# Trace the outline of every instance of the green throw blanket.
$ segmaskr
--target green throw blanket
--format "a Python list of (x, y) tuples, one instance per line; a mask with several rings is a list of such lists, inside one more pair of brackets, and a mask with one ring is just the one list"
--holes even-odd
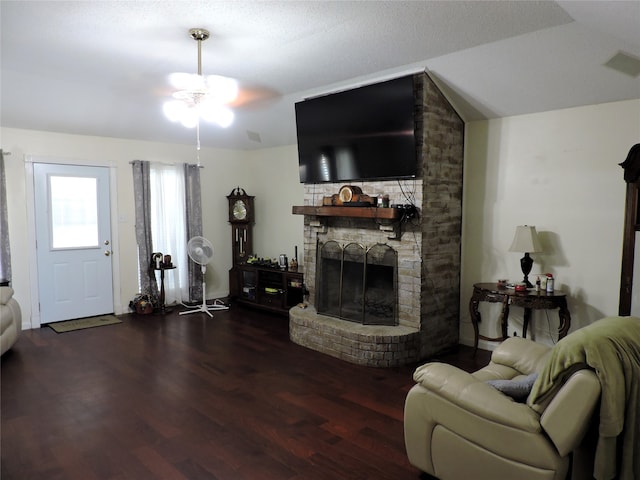
[(577, 367), (587, 365), (593, 369), (598, 377), (602, 387), (599, 421), (599, 436), (595, 458), (594, 477), (599, 480), (620, 479), (625, 480), (640, 479), (640, 359), (640, 317), (607, 317), (576, 331), (559, 341), (553, 349), (549, 360), (533, 387), (528, 403), (533, 404), (541, 402), (554, 393)]

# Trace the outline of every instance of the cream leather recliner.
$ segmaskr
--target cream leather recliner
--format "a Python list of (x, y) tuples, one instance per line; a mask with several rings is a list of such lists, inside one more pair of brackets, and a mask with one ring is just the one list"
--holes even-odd
[(425, 472), (441, 480), (466, 479), (483, 480), (535, 480), (592, 479), (593, 465), (593, 451), (588, 443), (592, 435), (585, 435), (593, 425), (592, 418), (600, 397), (601, 389), (597, 376), (586, 367), (573, 373), (553, 398), (548, 399), (544, 405), (517, 402), (485, 381), (503, 379), (517, 381), (542, 370), (551, 351), (550, 347), (517, 337), (512, 337), (500, 344), (493, 353), (489, 365), (471, 374), (448, 364), (433, 362), (419, 367), (414, 374), (415, 384), (407, 395), (404, 414), (405, 444), (410, 463)]
[(18, 338), (22, 327), (22, 317), (20, 307), (18, 303), (13, 297), (14, 290), (8, 286), (0, 286), (0, 355), (5, 353), (14, 345)]

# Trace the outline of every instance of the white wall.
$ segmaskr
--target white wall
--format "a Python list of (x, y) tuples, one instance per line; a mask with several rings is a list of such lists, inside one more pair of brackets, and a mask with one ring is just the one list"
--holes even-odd
[[(630, 148), (640, 140), (640, 100), (598, 105), (471, 123), (466, 126), (461, 303), (461, 343), (472, 344), (473, 336), (468, 310), (468, 303), (474, 282), (495, 282), (499, 277), (517, 281), (523, 279), (518, 260), (523, 254), (508, 252), (517, 225), (536, 225), (546, 252), (532, 255), (535, 261), (532, 273), (552, 272), (556, 278), (556, 289), (567, 292), (572, 321), (570, 332), (607, 315), (616, 315), (618, 310), (625, 189), (622, 170), (618, 164), (624, 161)], [(533, 312), (534, 339), (551, 344), (550, 331), (556, 332), (558, 324), (557, 312), (551, 311), (547, 319), (545, 312)], [(499, 306), (495, 304), (480, 304), (484, 320), (479, 329), (484, 335), (497, 336), (499, 329), (496, 320)], [(509, 335), (521, 331), (522, 309), (513, 307), (510, 312)], [(481, 341), (480, 347), (490, 347)]]
[(254, 253), (265, 258), (275, 258), (284, 252), (290, 260), (294, 255), (294, 248), (298, 245), (298, 262), (303, 266), (303, 252), (304, 216), (292, 214), (292, 205), (303, 205), (304, 193), (304, 185), (299, 182), (297, 146), (293, 145), (247, 152), (250, 166), (250, 171), (246, 183), (248, 193), (256, 196), (256, 215), (254, 229)]

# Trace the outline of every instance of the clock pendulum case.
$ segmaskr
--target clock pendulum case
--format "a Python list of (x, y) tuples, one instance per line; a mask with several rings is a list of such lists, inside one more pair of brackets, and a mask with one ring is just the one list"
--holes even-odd
[(232, 238), (233, 266), (245, 264), (252, 252), (252, 225), (254, 221), (254, 197), (247, 195), (244, 189), (237, 187), (227, 196), (229, 207), (229, 221), (232, 227)]

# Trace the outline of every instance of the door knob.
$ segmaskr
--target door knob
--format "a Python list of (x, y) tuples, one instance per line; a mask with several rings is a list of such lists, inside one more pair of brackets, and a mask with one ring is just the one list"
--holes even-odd
[(105, 256), (110, 256), (111, 252), (112, 251), (106, 250), (104, 253)]

